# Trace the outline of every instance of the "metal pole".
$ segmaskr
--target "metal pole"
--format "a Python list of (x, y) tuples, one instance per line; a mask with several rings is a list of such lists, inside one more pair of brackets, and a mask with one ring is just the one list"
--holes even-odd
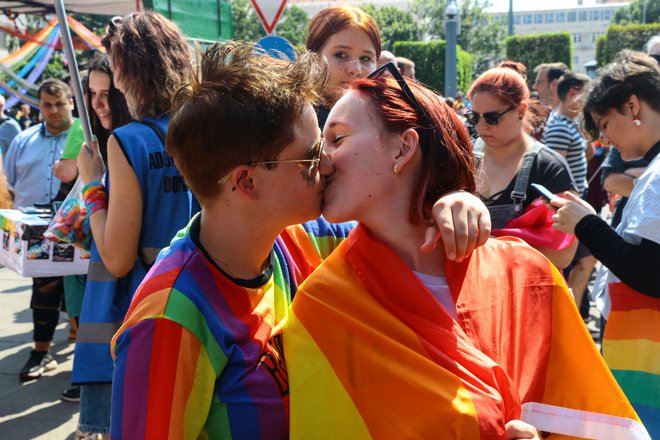
[(457, 19), (459, 12), (454, 0), (450, 0), (447, 6), (445, 14), (446, 34), (445, 57), (445, 97), (455, 97), (457, 93), (457, 43), (458, 21)]
[(55, 8), (59, 23), (61, 36), (64, 50), (68, 59), (68, 67), (74, 94), (76, 106), (77, 106), (86, 144), (86, 149), (92, 154), (92, 131), (86, 103), (82, 88), (73, 45), (63, 0), (55, 0)]
[(646, 24), (646, 18), (647, 4), (647, 0), (644, 0), (643, 3), (642, 20), (642, 24)]
[(508, 23), (508, 36), (513, 36), (514, 32), (514, 19), (513, 4), (513, 0), (509, 0), (509, 4)]

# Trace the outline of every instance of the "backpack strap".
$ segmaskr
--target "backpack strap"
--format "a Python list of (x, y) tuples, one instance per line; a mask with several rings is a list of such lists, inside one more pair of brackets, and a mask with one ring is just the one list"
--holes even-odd
[(522, 206), (527, 197), (526, 192), (531, 171), (531, 169), (537, 154), (544, 146), (539, 142), (535, 142), (532, 148), (523, 155), (523, 163), (517, 175), (516, 181), (513, 190), (510, 195), (514, 205), (515, 212), (519, 215), (522, 211)]

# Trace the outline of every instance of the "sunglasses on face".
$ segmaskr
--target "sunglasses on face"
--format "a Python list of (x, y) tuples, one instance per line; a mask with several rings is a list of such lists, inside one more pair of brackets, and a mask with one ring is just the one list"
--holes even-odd
[(499, 121), (502, 116), (515, 108), (516, 107), (512, 107), (502, 112), (487, 112), (482, 114), (472, 111), (466, 112), (464, 116), (471, 125), (476, 127), (482, 117), (486, 123), (491, 126), (495, 126), (498, 125)]
[(312, 159), (300, 159), (278, 160), (251, 162), (248, 165), (252, 166), (268, 164), (287, 163), (295, 163), (303, 167), (307, 164), (307, 175), (310, 177), (316, 175), (319, 169), (325, 142), (322, 136), (312, 149)]

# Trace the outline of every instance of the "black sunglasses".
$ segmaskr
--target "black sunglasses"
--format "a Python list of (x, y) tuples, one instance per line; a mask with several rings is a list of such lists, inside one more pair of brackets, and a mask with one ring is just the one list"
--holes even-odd
[(371, 79), (379, 77), (386, 71), (390, 73), (393, 78), (398, 84), (409, 103), (418, 113), (422, 118), (427, 128), (434, 126), (431, 122), (431, 120), (425, 110), (417, 100), (405, 79), (393, 62), (388, 62), (367, 76), (367, 79)]
[(491, 126), (495, 126), (498, 125), (499, 121), (502, 116), (515, 108), (516, 107), (512, 107), (502, 112), (487, 112), (482, 114), (472, 111), (466, 112), (464, 116), (471, 125), (476, 127), (482, 117), (486, 123)]

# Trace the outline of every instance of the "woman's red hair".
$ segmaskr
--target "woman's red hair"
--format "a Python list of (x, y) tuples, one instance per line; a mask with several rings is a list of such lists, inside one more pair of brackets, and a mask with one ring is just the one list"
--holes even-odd
[(410, 208), (410, 219), (415, 222), (431, 219), (431, 207), (442, 195), (455, 190), (475, 191), (474, 164), (469, 134), (454, 111), (446, 105), (441, 97), (414, 81), (407, 82), (428, 117), (428, 121), (414, 109), (404, 95), (397, 82), (390, 78), (379, 77), (372, 79), (356, 79), (351, 82), (351, 89), (368, 99), (378, 113), (386, 130), (392, 133), (401, 133), (410, 128), (418, 131), (422, 162), (414, 195)]
[(315, 53), (319, 53), (329, 38), (334, 34), (347, 28), (358, 28), (364, 30), (372, 42), (376, 51), (376, 57), (379, 58), (382, 48), (380, 33), (378, 26), (374, 19), (359, 8), (345, 5), (347, 6), (336, 6), (325, 8), (313, 16), (308, 26), (308, 34), (306, 42), (307, 49)]
[(513, 69), (504, 67), (498, 67), (486, 71), (475, 80), (468, 92), (468, 95), (471, 99), (475, 93), (488, 93), (513, 106), (517, 106), (528, 101), (530, 94), (528, 86), (522, 76)]

